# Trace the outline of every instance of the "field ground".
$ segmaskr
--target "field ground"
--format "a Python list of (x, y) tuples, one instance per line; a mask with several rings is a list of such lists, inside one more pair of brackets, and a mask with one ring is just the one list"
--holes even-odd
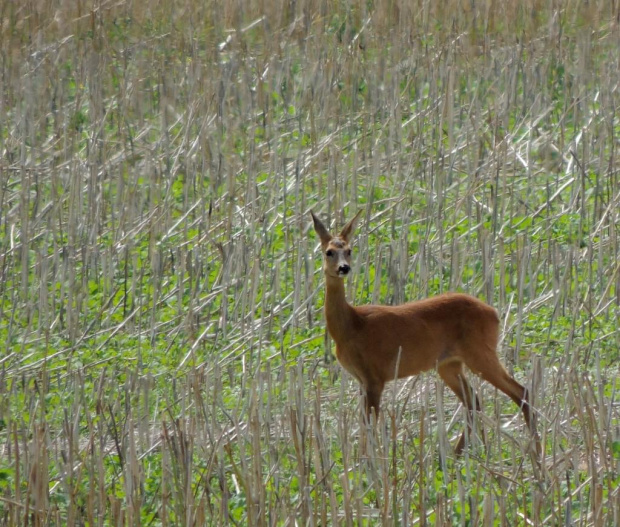
[[(486, 2), (271, 0), (77, 1), (35, 0), (0, 4), (0, 342), (6, 343), (0, 356), (0, 525), (620, 525), (620, 162), (620, 5), (617, 0)], [(311, 227), (310, 208), (335, 227), (363, 209), (347, 296), (355, 303), (398, 303), (452, 290), (468, 292), (496, 306), (502, 319), (501, 358), (513, 375), (532, 390), (545, 452), (544, 471), (532, 464), (530, 437), (514, 403), (473, 378), (485, 409), (475, 422), (486, 431), (486, 445), (473, 437), (462, 458), (454, 458), (453, 446), (464, 425), (464, 412), (433, 372), (394, 385), (384, 396), (382, 416), (374, 432), (361, 421), (359, 387), (335, 362), (322, 317), (323, 287), (317, 238)]]

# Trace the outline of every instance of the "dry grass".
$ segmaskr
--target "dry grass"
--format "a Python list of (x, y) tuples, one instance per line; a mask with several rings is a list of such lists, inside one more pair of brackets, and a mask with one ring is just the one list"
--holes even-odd
[[(0, 342), (7, 342), (0, 360), (0, 525), (326, 525), (330, 524), (443, 525), (620, 525), (619, 323), (620, 319), (619, 209), (620, 7), (617, 1), (433, 2), (212, 1), (68, 2), (3, 2), (0, 7)], [(487, 430), (487, 446), (473, 440), (463, 459), (454, 459), (451, 444), (462, 428), (463, 412), (433, 374), (398, 384), (384, 397), (384, 417), (374, 434), (361, 423), (357, 385), (333, 362), (320, 311), (323, 296), (316, 241), (307, 213), (310, 208), (339, 224), (355, 210), (364, 209), (348, 297), (355, 302), (397, 303), (449, 290), (469, 291), (497, 306), (503, 318), (502, 356), (512, 373), (533, 389), (546, 455), (544, 475), (528, 459), (529, 436), (512, 402), (476, 382), (486, 410), (476, 424)]]

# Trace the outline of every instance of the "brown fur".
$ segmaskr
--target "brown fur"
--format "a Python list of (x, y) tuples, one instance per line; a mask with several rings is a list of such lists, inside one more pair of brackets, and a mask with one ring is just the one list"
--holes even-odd
[[(525, 420), (536, 440), (535, 416), (530, 410), (527, 390), (509, 375), (499, 360), (496, 352), (499, 335), (499, 319), (495, 309), (476, 298), (465, 294), (451, 293), (397, 306), (367, 305), (353, 307), (346, 301), (343, 274), (348, 274), (350, 267), (350, 237), (360, 213), (346, 225), (338, 236), (332, 236), (316, 216), (311, 212), (316, 232), (321, 240), (326, 287), (325, 312), (327, 327), (336, 344), (336, 355), (340, 364), (363, 384), (366, 394), (366, 409), (369, 416), (373, 410), (378, 415), (381, 396), (386, 382), (398, 378), (405, 378), (434, 368), (471, 413), (480, 409), (480, 404), (464, 375), (463, 364), (509, 396), (522, 410)], [(456, 451), (460, 453), (465, 443), (465, 431), (457, 444)]]

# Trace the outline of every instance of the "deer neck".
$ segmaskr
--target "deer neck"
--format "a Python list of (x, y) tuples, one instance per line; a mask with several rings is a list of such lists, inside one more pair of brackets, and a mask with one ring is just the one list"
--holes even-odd
[(333, 339), (339, 344), (352, 337), (356, 315), (352, 306), (346, 301), (344, 280), (326, 275), (325, 315), (328, 330)]

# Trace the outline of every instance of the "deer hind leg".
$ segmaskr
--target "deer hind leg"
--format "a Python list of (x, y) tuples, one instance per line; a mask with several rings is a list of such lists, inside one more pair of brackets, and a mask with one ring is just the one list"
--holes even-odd
[(529, 398), (527, 389), (510, 376), (494, 353), (492, 358), (487, 356), (487, 360), (475, 365), (474, 371), (479, 373), (485, 380), (510, 397), (522, 411), (525, 421), (536, 443), (537, 454), (541, 455), (542, 449), (537, 431), (536, 416), (531, 407), (529, 402)]
[[(463, 368), (463, 364), (460, 359), (452, 358), (445, 360), (439, 364), (437, 369), (440, 376), (446, 384), (458, 397), (467, 409), (467, 432), (471, 436), (472, 432), (473, 414), (474, 410), (480, 411), (481, 407), (478, 397), (474, 393), (471, 386), (468, 382), (464, 375)], [(464, 431), (459, 440), (455, 448), (455, 454), (461, 455), (466, 439), (466, 432)], [(482, 433), (482, 438), (484, 442), (484, 433)]]

